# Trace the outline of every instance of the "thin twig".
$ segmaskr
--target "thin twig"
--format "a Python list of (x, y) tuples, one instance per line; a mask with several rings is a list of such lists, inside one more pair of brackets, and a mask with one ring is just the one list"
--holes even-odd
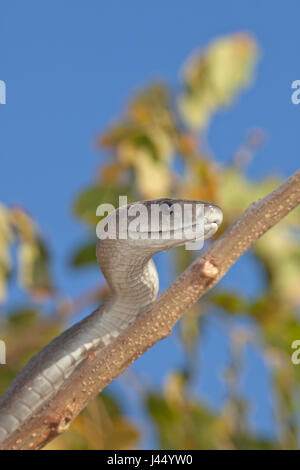
[(38, 449), (67, 429), (74, 418), (87, 404), (94, 397), (133, 363), (139, 357), (153, 345), (170, 334), (174, 325), (185, 312), (190, 307), (225, 275), (228, 270), (252, 244), (300, 203), (300, 169), (297, 172), (264, 198), (252, 204), (240, 218), (192, 264), (180, 276), (156, 301), (151, 310), (137, 317), (133, 324), (108, 347), (90, 353), (85, 361), (81, 363), (56, 396), (43, 405), (29, 421), (6, 440), (2, 446), (6, 449)]

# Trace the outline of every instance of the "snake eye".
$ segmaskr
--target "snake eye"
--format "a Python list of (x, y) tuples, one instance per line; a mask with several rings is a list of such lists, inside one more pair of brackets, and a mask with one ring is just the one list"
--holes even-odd
[(160, 205), (160, 209), (162, 213), (166, 215), (170, 215), (174, 214), (174, 212), (173, 203), (170, 201), (166, 201)]

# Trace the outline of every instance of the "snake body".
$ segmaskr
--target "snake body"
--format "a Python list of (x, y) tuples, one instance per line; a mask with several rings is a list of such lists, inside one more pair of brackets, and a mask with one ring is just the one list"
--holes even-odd
[[(18, 429), (29, 420), (48, 399), (53, 398), (90, 351), (105, 347), (113, 342), (134, 320), (137, 316), (151, 308), (158, 292), (158, 276), (152, 256), (159, 251), (166, 251), (172, 248), (197, 239), (200, 233), (187, 236), (183, 235), (176, 239), (161, 239), (164, 228), (161, 222), (157, 230), (161, 238), (136, 240), (128, 239), (120, 239), (118, 231), (115, 239), (102, 239), (97, 242), (97, 260), (110, 288), (110, 292), (103, 304), (90, 315), (64, 332), (50, 343), (28, 362), (0, 399), (0, 444), (7, 439)], [(197, 220), (197, 208), (202, 207), (201, 218), (203, 229), (202, 236), (206, 239), (211, 237), (216, 231), (222, 220), (222, 212), (220, 208), (212, 204), (206, 202), (169, 199), (142, 201), (148, 212), (153, 205), (169, 207), (175, 202), (183, 207), (185, 203), (191, 204), (196, 211), (192, 218), (193, 225)], [(120, 209), (116, 209), (115, 213), (117, 220), (120, 215)], [(126, 215), (131, 206), (138, 203), (134, 203), (125, 207)], [(174, 224), (172, 234), (177, 230)], [(148, 235), (151, 229), (147, 227)]]

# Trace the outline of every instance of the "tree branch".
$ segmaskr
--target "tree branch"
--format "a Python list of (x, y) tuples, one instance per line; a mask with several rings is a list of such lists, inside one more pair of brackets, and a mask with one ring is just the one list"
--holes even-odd
[(300, 203), (300, 169), (297, 172), (264, 198), (252, 204), (240, 218), (194, 262), (179, 277), (156, 301), (151, 310), (139, 316), (129, 328), (110, 345), (103, 349), (91, 352), (83, 363), (81, 363), (56, 396), (40, 408), (34, 416), (3, 443), (2, 449), (38, 449), (67, 429), (70, 423), (83, 408), (102, 390), (153, 345), (170, 334), (174, 325), (187, 309), (220, 280), (241, 255), (260, 237)]

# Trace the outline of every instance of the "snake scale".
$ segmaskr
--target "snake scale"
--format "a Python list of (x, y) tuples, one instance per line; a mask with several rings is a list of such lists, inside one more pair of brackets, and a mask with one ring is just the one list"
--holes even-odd
[[(208, 239), (214, 235), (222, 221), (222, 212), (219, 207), (207, 202), (178, 199), (157, 199), (125, 205), (125, 211), (130, 222), (129, 211), (137, 204), (143, 204), (149, 214), (154, 205), (168, 212), (172, 222), (173, 212), (172, 208), (175, 203), (183, 209), (186, 203), (194, 210), (188, 223), (195, 231), (186, 235), (184, 231), (186, 221), (176, 226), (175, 218), (169, 229), (171, 236), (170, 240), (163, 237), (165, 228), (161, 220), (155, 230), (147, 224), (146, 232), (147, 238), (138, 239), (120, 238), (118, 230), (114, 239), (107, 238), (97, 241), (97, 260), (110, 289), (109, 294), (102, 305), (90, 315), (64, 332), (33, 357), (17, 376), (0, 399), (0, 445), (31, 418), (44, 403), (55, 395), (91, 350), (102, 348), (112, 343), (118, 335), (132, 323), (137, 316), (151, 307), (158, 293), (158, 275), (152, 257), (155, 253), (173, 248), (201, 238)], [(116, 220), (120, 221), (120, 208), (114, 212)], [(197, 232), (198, 223), (202, 226), (202, 233)], [(154, 237), (148, 236), (153, 234), (153, 229), (156, 233)], [(109, 220), (110, 214), (105, 220)]]

